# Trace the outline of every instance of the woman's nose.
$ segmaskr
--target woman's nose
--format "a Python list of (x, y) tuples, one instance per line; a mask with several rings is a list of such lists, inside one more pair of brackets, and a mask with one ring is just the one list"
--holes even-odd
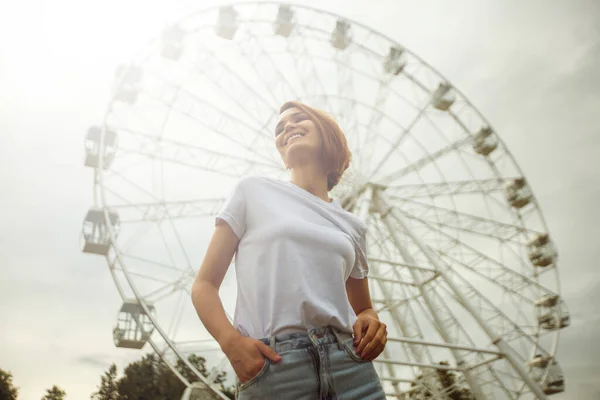
[(297, 125), (292, 121), (288, 121), (284, 126), (283, 134), (284, 133), (285, 133), (290, 129), (291, 129)]

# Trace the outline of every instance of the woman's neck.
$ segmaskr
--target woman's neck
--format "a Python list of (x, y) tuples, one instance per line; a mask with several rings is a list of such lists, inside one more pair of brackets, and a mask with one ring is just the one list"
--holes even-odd
[(319, 166), (312, 163), (296, 167), (291, 169), (291, 174), (290, 181), (296, 185), (327, 202), (333, 201), (329, 198), (327, 188), (327, 177)]

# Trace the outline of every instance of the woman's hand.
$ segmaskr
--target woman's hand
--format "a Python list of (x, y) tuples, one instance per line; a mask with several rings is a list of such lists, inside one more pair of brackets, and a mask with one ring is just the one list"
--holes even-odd
[(369, 309), (362, 312), (358, 315), (358, 319), (353, 326), (354, 336), (354, 346), (358, 346), (356, 350), (363, 360), (372, 361), (382, 353), (387, 342), (387, 329), (386, 325), (378, 320), (376, 312), (371, 309)]
[(274, 350), (259, 340), (241, 335), (238, 335), (226, 341), (222, 346), (222, 349), (229, 360), (238, 378), (242, 384), (247, 382), (258, 374), (261, 370), (266, 362), (265, 357), (274, 362), (279, 362), (282, 358)]

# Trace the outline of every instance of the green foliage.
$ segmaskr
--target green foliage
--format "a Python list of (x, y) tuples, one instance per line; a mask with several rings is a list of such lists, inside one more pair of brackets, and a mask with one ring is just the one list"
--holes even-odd
[(118, 389), (117, 368), (115, 364), (113, 363), (101, 378), (101, 382), (97, 392), (92, 395), (92, 400), (121, 400), (121, 398)]
[(42, 399), (40, 400), (64, 400), (64, 398), (66, 394), (66, 392), (58, 387), (58, 386), (54, 385), (51, 389), (47, 389), (46, 393)]
[[(179, 400), (186, 387), (159, 356), (153, 353), (143, 356), (141, 360), (131, 363), (124, 369), (122, 378), (117, 378), (117, 367), (113, 364), (103, 375), (97, 392), (93, 393), (92, 400)], [(182, 360), (178, 360), (175, 366), (176, 370), (191, 383), (199, 380)], [(209, 374), (206, 368), (206, 359), (197, 355), (192, 355), (187, 359), (197, 370), (205, 376)], [(224, 388), (225, 372), (220, 372), (214, 381), (219, 384), (222, 392), (230, 399), (234, 400), (234, 388)]]
[(18, 396), (18, 389), (14, 385), (12, 381), (12, 375), (9, 371), (5, 371), (0, 368), (0, 399), (5, 400), (17, 400)]

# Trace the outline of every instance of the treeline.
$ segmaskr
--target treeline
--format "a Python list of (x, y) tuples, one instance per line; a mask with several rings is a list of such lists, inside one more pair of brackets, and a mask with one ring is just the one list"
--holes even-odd
[[(111, 365), (101, 378), (101, 382), (92, 396), (91, 400), (180, 400), (186, 387), (157, 354), (152, 353), (144, 356), (141, 360), (131, 363), (124, 369), (122, 377), (118, 377), (118, 372), (115, 364)], [(182, 360), (178, 359), (175, 367), (179, 373), (191, 383), (199, 380), (195, 374), (189, 369)], [(203, 357), (192, 355), (187, 359), (204, 377), (210, 373), (205, 366), (206, 361)], [(224, 384), (226, 377), (225, 372), (219, 372), (214, 380), (224, 394), (231, 399), (234, 399), (234, 387), (225, 388)]]
[[(140, 360), (127, 364), (120, 377), (116, 365), (112, 364), (102, 375), (97, 389), (91, 396), (91, 400), (180, 400), (186, 387), (158, 355), (152, 353), (146, 355)], [(17, 400), (19, 389), (14, 385), (12, 374), (7, 371), (0, 369), (0, 400)], [(213, 381), (227, 397), (234, 400), (234, 387), (225, 387), (226, 372), (219, 372)], [(177, 360), (175, 367), (179, 373), (191, 383), (199, 380), (182, 360)], [(49, 389), (41, 400), (64, 400), (67, 393), (56, 385)], [(187, 359), (197, 370), (206, 377), (209, 373), (206, 368), (206, 361), (203, 357), (192, 355)]]

